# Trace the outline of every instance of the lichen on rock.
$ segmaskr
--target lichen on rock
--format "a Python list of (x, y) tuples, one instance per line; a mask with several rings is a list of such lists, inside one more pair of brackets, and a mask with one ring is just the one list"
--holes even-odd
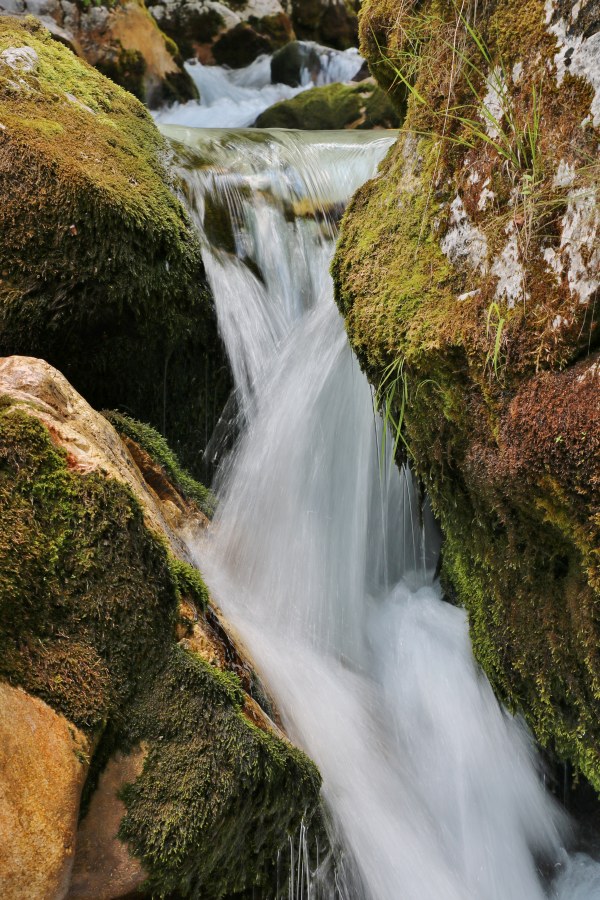
[(504, 703), (523, 712), (541, 742), (575, 764), (600, 791), (600, 663), (596, 650), (599, 641), (600, 441), (598, 374), (600, 260), (598, 256), (599, 175), (594, 78), (580, 66), (560, 66), (570, 57), (554, 23), (569, 18), (569, 41), (575, 48), (594, 39), (599, 23), (590, 3), (547, 10), (542, 0), (502, 0), (480, 9), (432, 1), (399, 5), (395, 0), (367, 0), (361, 18), (362, 51), (375, 74), (406, 114), (405, 124), (378, 177), (360, 189), (347, 210), (333, 268), (337, 300), (345, 319), (350, 340), (371, 380), (378, 385), (391, 365), (399, 374), (392, 403), (403, 410), (402, 429), (414, 469), (428, 492), (445, 534), (442, 577), (448, 596), (468, 609), (474, 652)]

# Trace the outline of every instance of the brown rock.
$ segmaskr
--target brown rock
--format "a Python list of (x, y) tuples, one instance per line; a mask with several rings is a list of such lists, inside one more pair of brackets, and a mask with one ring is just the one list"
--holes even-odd
[(69, 892), (67, 896), (68, 900), (116, 900), (138, 889), (147, 877), (138, 859), (130, 854), (127, 845), (118, 838), (117, 833), (126, 809), (118, 794), (125, 784), (135, 781), (142, 770), (147, 751), (143, 747), (128, 755), (117, 753), (109, 762), (100, 777), (98, 785), (92, 797), (89, 809), (80, 826), (77, 836), (77, 849)]
[(149, 106), (155, 107), (169, 101), (194, 99), (198, 93), (191, 79), (185, 71), (176, 45), (163, 34), (143, 3), (136, 0), (116, 0), (114, 4), (101, 5), (91, 4), (88, 8), (63, 0), (0, 0), (0, 14), (32, 14), (39, 18), (54, 36), (113, 80), (133, 93)]
[(81, 732), (42, 701), (4, 683), (0, 683), (0, 847), (0, 882), (3, 900), (62, 900), (66, 893), (73, 861), (80, 795), (87, 771), (89, 743)]

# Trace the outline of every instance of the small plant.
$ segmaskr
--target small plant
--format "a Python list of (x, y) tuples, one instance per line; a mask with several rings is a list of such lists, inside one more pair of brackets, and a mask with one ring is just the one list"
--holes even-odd
[(506, 317), (503, 316), (498, 302), (493, 301), (488, 309), (486, 320), (486, 334), (488, 338), (493, 336), (493, 345), (486, 357), (486, 365), (493, 369), (494, 375), (498, 378), (498, 367), (504, 327), (506, 322)]
[(381, 412), (383, 424), (380, 454), (380, 465), (383, 470), (385, 464), (388, 433), (393, 437), (392, 458), (395, 458), (399, 443), (402, 441), (406, 452), (410, 454), (410, 449), (403, 434), (403, 427), (405, 412), (408, 402), (408, 387), (404, 369), (404, 359), (396, 359), (385, 368), (382, 377), (375, 394), (375, 405), (377, 410)]

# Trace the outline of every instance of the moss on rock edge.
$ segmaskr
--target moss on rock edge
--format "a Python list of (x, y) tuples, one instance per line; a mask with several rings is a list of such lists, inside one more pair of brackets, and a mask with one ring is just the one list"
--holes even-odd
[(96, 408), (118, 408), (151, 423), (170, 437), (190, 469), (198, 468), (201, 451), (216, 422), (229, 390), (230, 382), (203, 269), (198, 238), (170, 182), (166, 167), (169, 149), (141, 104), (54, 40), (36, 20), (1, 17), (0, 22), (0, 52), (30, 48), (31, 68), (18, 70), (0, 61), (0, 230), (0, 353), (40, 356), (57, 366)]
[[(350, 340), (372, 382), (379, 384), (387, 367), (394, 365), (407, 398), (402, 429), (417, 473), (427, 489), (444, 530), (443, 579), (448, 594), (468, 609), (474, 651), (500, 697), (513, 709), (522, 710), (541, 742), (572, 761), (600, 791), (600, 555), (600, 412), (598, 208), (597, 128), (590, 108), (594, 90), (583, 76), (555, 69), (566, 49), (560, 45), (561, 9), (546, 10), (541, 0), (497, 0), (473, 15), (470, 5), (462, 18), (456, 6), (436, 1), (401, 6), (393, 0), (368, 0), (361, 15), (362, 48), (374, 72), (401, 105), (408, 95), (407, 121), (378, 178), (361, 188), (347, 210), (333, 268), (338, 303), (345, 317)], [(578, 34), (578, 21), (568, 21), (569, 34)]]
[(314, 765), (287, 741), (252, 724), (242, 712), (243, 693), (238, 678), (177, 645), (175, 631), (179, 601), (184, 598), (201, 608), (207, 593), (197, 572), (171, 556), (164, 543), (146, 528), (141, 509), (128, 488), (96, 472), (81, 473), (38, 420), (5, 398), (0, 401), (0, 677), (43, 699), (93, 738), (96, 748), (87, 787), (88, 797), (100, 768), (116, 750), (130, 751), (142, 744), (148, 752), (139, 778), (125, 789), (126, 812), (120, 832), (148, 874), (148, 890), (156, 897), (173, 890), (186, 897), (218, 898), (254, 887), (267, 890), (273, 879), (278, 851), (318, 802), (320, 780)]

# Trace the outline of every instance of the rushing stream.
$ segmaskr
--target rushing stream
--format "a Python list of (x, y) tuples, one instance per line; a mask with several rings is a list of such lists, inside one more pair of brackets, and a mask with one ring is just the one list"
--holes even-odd
[(300, 85), (296, 87), (272, 82), (271, 69), (271, 57), (264, 55), (243, 69), (230, 69), (219, 66), (204, 66), (195, 60), (187, 62), (185, 66), (199, 91), (201, 101), (191, 101), (166, 107), (155, 115), (158, 123), (197, 127), (249, 127), (266, 108), (279, 101), (292, 98), (297, 94), (314, 86), (349, 81), (360, 71), (363, 61), (354, 47), (342, 52), (307, 42), (303, 42), (305, 47), (314, 49), (315, 65), (312, 71), (305, 67), (300, 71)]
[(215, 597), (241, 634), (281, 710), (289, 734), (317, 762), (323, 776), (323, 798), (330, 813), (333, 842), (340, 848), (335, 865), (304, 857), (290, 897), (359, 900), (585, 900), (600, 897), (599, 869), (586, 856), (567, 857), (568, 825), (544, 787), (534, 746), (525, 726), (502, 710), (471, 654), (465, 613), (443, 601), (434, 574), (439, 542), (429, 511), (421, 505), (408, 472), (395, 469), (374, 411), (372, 393), (349, 348), (328, 273), (336, 232), (336, 216), (353, 191), (374, 172), (395, 136), (385, 132), (307, 134), (187, 129), (164, 129), (189, 147), (181, 159), (190, 205), (204, 236), (205, 262), (235, 380), (239, 436), (233, 452), (222, 461), (218, 482), (219, 508), (204, 544), (193, 549)]

